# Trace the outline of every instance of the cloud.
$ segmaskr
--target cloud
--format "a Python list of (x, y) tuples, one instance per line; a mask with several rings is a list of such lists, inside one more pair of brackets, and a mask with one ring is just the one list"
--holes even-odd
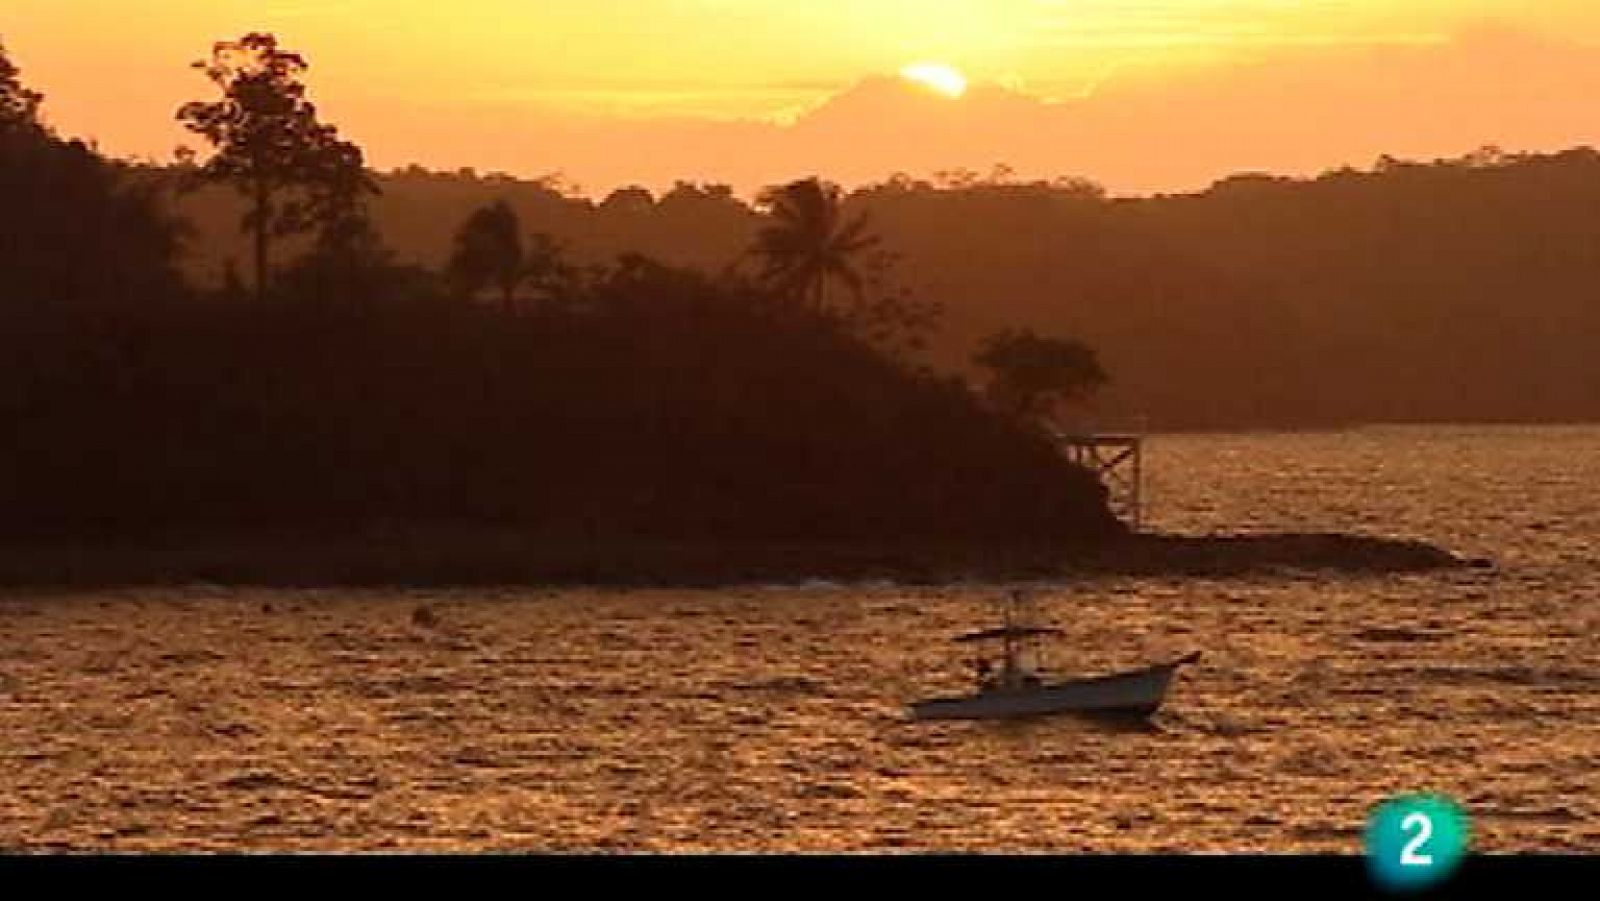
[(1491, 143), (1513, 150), (1552, 150), (1600, 140), (1600, 118), (1592, 115), (1592, 85), (1600, 81), (1600, 49), (1502, 28), (1475, 27), (1439, 43), (1377, 43), (1277, 49), (1247, 62), (1165, 74), (1113, 72), (1090, 94), (1054, 102), (1013, 89), (979, 83), (960, 101), (940, 98), (891, 78), (868, 78), (807, 109), (790, 124), (686, 118), (624, 120), (497, 108), (498, 113), (441, 111), (440, 118), (377, 114), (363, 133), (379, 162), (409, 163), (405, 150), (429, 148), (429, 164), (444, 162), (533, 174), (560, 170), (597, 193), (628, 182), (663, 188), (679, 178), (732, 183), (744, 193), (792, 176), (817, 172), (849, 184), (880, 180), (899, 170), (918, 175), (962, 167), (983, 171), (1005, 162), (1022, 177), (1088, 176), (1121, 194), (1195, 190), (1235, 172), (1248, 170), (1310, 175), (1343, 165), (1367, 166), (1384, 153), (1407, 157), (1455, 156)]

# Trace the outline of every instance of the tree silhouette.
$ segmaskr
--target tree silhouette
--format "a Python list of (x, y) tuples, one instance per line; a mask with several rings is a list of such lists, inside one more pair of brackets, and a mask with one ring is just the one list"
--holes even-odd
[(399, 274), (392, 260), (392, 253), (385, 245), (371, 220), (362, 211), (332, 216), (319, 230), (310, 251), (277, 275), (277, 288), (282, 297), (324, 305), (347, 304), (367, 306), (393, 284), (395, 275)]
[(320, 122), (302, 79), (309, 66), (302, 56), (280, 48), (275, 35), (253, 32), (238, 40), (216, 43), (210, 60), (195, 63), (222, 93), (221, 100), (188, 102), (179, 109), (178, 119), (213, 145), (217, 152), (200, 170), (203, 178), (231, 183), (246, 195), (251, 206), (242, 225), (254, 236), (257, 299), (266, 297), (270, 274), (270, 241), (320, 228), (347, 229), (363, 195), (378, 190), (365, 171), (362, 152), (356, 145), (339, 139), (336, 128)]
[(535, 293), (547, 301), (559, 299), (562, 294), (572, 287), (578, 272), (563, 259), (561, 246), (554, 238), (542, 233), (529, 234), (524, 254), (523, 273), (523, 283), (532, 287)]
[(987, 392), (990, 402), (1006, 414), (1025, 422), (1047, 423), (1061, 404), (1083, 398), (1104, 384), (1108, 379), (1093, 350), (1080, 342), (1039, 336), (1029, 329), (1001, 331), (985, 340), (973, 361), (993, 373)]
[[(41, 95), (22, 85), (18, 71), (0, 48), (0, 193), (6, 217), (0, 240), (0, 313), (30, 317), (89, 311), (117, 315), (140, 306), (152, 306), (181, 292), (173, 265), (179, 239), (178, 225), (167, 213), (156, 181), (140, 177), (135, 167), (106, 161), (82, 141), (60, 139), (38, 121)], [(29, 333), (22, 320), (6, 320), (0, 332)], [(13, 384), (1, 374), (0, 384)]]
[(37, 114), (43, 95), (28, 89), (21, 84), (19, 71), (7, 56), (4, 45), (0, 43), (0, 133), (21, 129), (39, 129)]
[(638, 186), (627, 186), (612, 191), (598, 207), (603, 210), (636, 213), (650, 211), (655, 205), (655, 198), (648, 189)]
[(539, 292), (549, 295), (557, 292), (570, 271), (561, 260), (558, 245), (548, 235), (534, 234), (524, 239), (518, 214), (505, 200), (499, 200), (472, 213), (455, 234), (453, 253), (447, 267), (447, 276), (460, 297), (471, 298), (489, 288), (496, 290), (507, 315), (516, 313), (519, 292), (524, 285), (531, 285)]
[(522, 279), (524, 251), (519, 217), (509, 204), (501, 200), (473, 212), (457, 231), (448, 270), (451, 281), (463, 297), (473, 297), (489, 286), (500, 292), (504, 310), (508, 313), (514, 312), (516, 291)]
[(759, 196), (757, 204), (767, 212), (770, 222), (758, 233), (751, 251), (762, 262), (761, 280), (784, 297), (799, 300), (819, 313), (825, 309), (827, 283), (835, 279), (844, 283), (858, 298), (864, 288), (863, 277), (857, 266), (860, 255), (881, 243), (878, 237), (867, 232), (868, 220), (864, 213), (846, 221), (843, 213), (840, 188), (811, 178), (768, 189)]

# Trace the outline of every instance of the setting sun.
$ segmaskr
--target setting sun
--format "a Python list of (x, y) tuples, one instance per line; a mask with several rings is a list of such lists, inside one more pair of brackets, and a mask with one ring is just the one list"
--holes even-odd
[(962, 97), (967, 90), (968, 80), (961, 72), (950, 66), (937, 63), (916, 63), (904, 67), (900, 73), (903, 78), (926, 87), (944, 96), (954, 99)]

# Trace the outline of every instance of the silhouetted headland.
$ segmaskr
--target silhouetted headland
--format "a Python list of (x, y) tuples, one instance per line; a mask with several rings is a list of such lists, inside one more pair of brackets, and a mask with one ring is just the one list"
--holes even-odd
[[(1387, 571), (1454, 564), (1450, 555), (1418, 544), (1345, 536), (1194, 538), (1128, 535), (1095, 475), (1065, 458), (1044, 427), (1057, 409), (1116, 381), (1087, 342), (1004, 328), (977, 346), (987, 385), (929, 366), (923, 354), (941, 312), (905, 287), (877, 217), (903, 202), (946, 203), (936, 190), (899, 185), (881, 208), (861, 209), (838, 187), (812, 177), (773, 187), (750, 209), (724, 193), (685, 189), (655, 204), (634, 196), (602, 205), (660, 218), (669, 231), (740, 237), (701, 265), (667, 264), (624, 248), (601, 258), (573, 256), (559, 238), (527, 227), (504, 197), (457, 217), (442, 268), (398, 262), (370, 208), (384, 188), (308, 97), (305, 60), (265, 33), (218, 44), (203, 70), (211, 97), (182, 105), (176, 116), (213, 151), (161, 172), (115, 162), (48, 129), (14, 65), (0, 66), (0, 194), (12, 202), (0, 251), (0, 401), (9, 439), (0, 448), (0, 581), (11, 585), (207, 582), (286, 584), (596, 583), (695, 584), (823, 578), (937, 581), (1096, 572), (1226, 572), (1290, 566)], [(246, 242), (251, 284), (229, 263), (220, 284), (197, 284), (182, 273), (191, 244), (233, 230)], [(199, 188), (234, 198), (237, 223), (185, 223), (172, 215)], [(1095, 194), (1053, 195), (1049, 208), (1111, 215)], [(1211, 365), (1236, 357), (1230, 342), (1188, 344)]]
[(290, 534), (227, 537), (186, 535), (93, 542), (33, 541), (0, 545), (0, 586), (46, 588), (205, 584), (281, 587), (414, 587), (516, 585), (536, 586), (707, 587), (816, 581), (860, 582), (883, 581), (921, 585), (1127, 575), (1221, 577), (1308, 571), (1366, 576), (1487, 565), (1419, 541), (1347, 534), (1277, 534), (1190, 536), (1151, 534), (1130, 535), (1089, 545), (1042, 542), (859, 542), (619, 541), (603, 544), (482, 529), (413, 527), (357, 536)]

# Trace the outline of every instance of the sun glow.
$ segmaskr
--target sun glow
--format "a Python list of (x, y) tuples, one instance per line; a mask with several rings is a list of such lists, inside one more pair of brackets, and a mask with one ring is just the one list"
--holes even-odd
[(957, 99), (964, 95), (968, 87), (968, 80), (960, 71), (948, 65), (937, 63), (915, 63), (904, 67), (900, 73), (902, 77), (925, 87), (948, 98)]

